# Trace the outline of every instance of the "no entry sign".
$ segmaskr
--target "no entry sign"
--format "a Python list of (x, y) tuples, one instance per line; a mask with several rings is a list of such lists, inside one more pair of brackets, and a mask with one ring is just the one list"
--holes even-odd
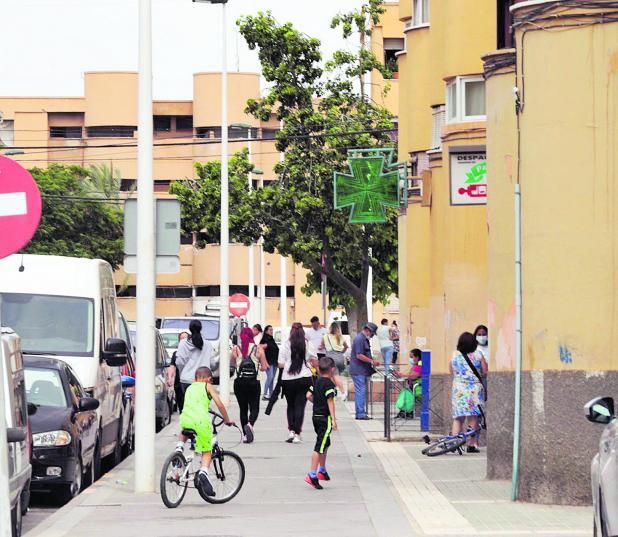
[(231, 314), (238, 317), (245, 315), (249, 311), (250, 307), (250, 303), (249, 299), (246, 295), (239, 293), (230, 296), (230, 305), (229, 309)]
[(31, 240), (39, 224), (41, 215), (41, 196), (36, 183), (28, 171), (16, 162), (4, 156), (0, 156), (0, 259), (19, 251)]

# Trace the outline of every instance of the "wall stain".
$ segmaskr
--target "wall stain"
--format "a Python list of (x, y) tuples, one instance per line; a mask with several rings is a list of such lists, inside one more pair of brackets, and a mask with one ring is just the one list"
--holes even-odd
[(560, 345), (559, 347), (560, 361), (565, 364), (571, 364), (573, 361), (573, 356), (571, 350), (565, 345)]

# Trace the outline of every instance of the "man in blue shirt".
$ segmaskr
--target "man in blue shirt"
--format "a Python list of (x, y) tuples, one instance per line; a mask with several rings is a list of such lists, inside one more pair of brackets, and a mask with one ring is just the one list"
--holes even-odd
[(357, 420), (366, 420), (370, 419), (365, 410), (366, 391), (367, 387), (366, 382), (367, 377), (372, 375), (376, 364), (372, 358), (370, 340), (376, 333), (377, 327), (374, 323), (368, 322), (353, 340), (351, 348), (350, 365), (350, 373), (353, 380), (355, 391), (355, 414)]

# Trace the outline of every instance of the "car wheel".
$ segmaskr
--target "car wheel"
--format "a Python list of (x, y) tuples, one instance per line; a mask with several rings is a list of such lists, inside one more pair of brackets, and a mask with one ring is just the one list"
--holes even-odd
[(21, 498), (22, 497), (18, 496), (17, 503), (11, 512), (12, 537), (20, 537), (22, 530), (22, 515)]
[(117, 439), (113, 453), (112, 457), (112, 461), (113, 467), (117, 466), (122, 460), (122, 428), (120, 424), (119, 425)]
[(135, 437), (134, 428), (134, 421), (133, 416), (131, 416), (128, 430), (127, 434), (127, 438), (125, 443), (122, 447), (122, 457), (125, 458), (129, 456), (133, 452), (134, 448), (134, 441)]
[(30, 502), (30, 482), (28, 482), (21, 495), (21, 510), (22, 516), (26, 515), (28, 511)]
[(68, 503), (71, 500), (78, 495), (82, 488), (82, 483), (83, 469), (80, 458), (78, 458), (75, 463), (72, 482), (70, 484), (63, 486), (60, 492), (61, 503), (64, 504)]

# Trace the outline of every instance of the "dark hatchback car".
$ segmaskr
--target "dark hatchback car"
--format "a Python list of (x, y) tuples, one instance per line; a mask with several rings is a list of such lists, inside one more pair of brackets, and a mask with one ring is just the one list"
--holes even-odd
[(37, 407), (36, 413), (30, 417), (33, 439), (32, 477), (31, 491), (50, 491), (56, 494), (62, 502), (68, 501), (79, 493), (85, 483), (92, 482), (93, 460), (97, 428), (96, 410), (99, 405), (98, 400), (88, 397), (70, 366), (62, 361), (51, 358), (32, 356), (25, 356), (24, 361), (27, 401)]

